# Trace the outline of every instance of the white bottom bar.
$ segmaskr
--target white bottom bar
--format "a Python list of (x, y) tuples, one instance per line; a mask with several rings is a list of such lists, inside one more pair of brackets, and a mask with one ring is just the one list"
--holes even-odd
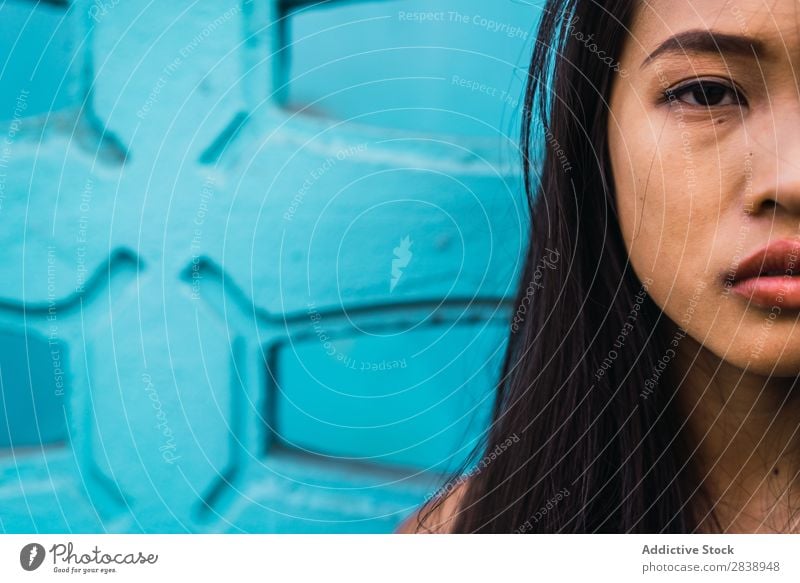
[(85, 580), (122, 582), (161, 581), (222, 581), (229, 583), (256, 581), (344, 582), (349, 583), (457, 581), (461, 582), (578, 580), (629, 581), (684, 581), (705, 578), (709, 581), (799, 581), (798, 535), (339, 535), (5, 535), (0, 538), (0, 582)]

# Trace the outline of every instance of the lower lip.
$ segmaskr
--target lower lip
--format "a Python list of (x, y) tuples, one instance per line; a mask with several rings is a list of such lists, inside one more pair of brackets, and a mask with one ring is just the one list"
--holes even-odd
[(731, 291), (749, 300), (754, 304), (768, 308), (776, 306), (791, 309), (800, 309), (800, 276), (793, 276), (776, 275), (772, 276), (761, 276), (742, 280), (736, 283), (731, 287)]

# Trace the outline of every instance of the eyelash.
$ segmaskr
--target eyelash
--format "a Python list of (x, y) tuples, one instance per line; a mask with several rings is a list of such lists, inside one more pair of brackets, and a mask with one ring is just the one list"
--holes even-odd
[[(668, 103), (673, 100), (677, 100), (691, 107), (696, 107), (709, 109), (717, 107), (724, 107), (729, 105), (746, 106), (747, 102), (742, 94), (736, 87), (729, 84), (716, 81), (706, 80), (695, 80), (677, 87), (665, 90), (662, 94), (662, 102)], [(716, 89), (718, 88), (725, 89), (728, 93), (733, 95), (732, 103), (721, 105), (707, 105), (700, 103), (687, 103), (679, 98), (680, 95), (687, 94), (693, 94), (699, 91), (708, 98), (709, 89)]]

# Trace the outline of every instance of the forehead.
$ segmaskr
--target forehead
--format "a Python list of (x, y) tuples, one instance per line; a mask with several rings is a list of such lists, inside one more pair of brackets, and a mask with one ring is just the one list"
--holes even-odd
[(762, 41), (773, 57), (785, 57), (793, 53), (800, 59), (800, 54), (794, 50), (800, 43), (800, 1), (791, 0), (640, 0), (635, 10), (630, 29), (632, 42), (628, 44), (628, 49), (647, 55), (666, 39), (687, 30), (712, 29), (716, 32), (753, 37)]

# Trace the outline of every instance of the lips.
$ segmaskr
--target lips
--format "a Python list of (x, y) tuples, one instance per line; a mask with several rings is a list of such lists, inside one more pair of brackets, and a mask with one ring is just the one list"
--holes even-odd
[(772, 242), (742, 260), (735, 270), (733, 277), (727, 279), (731, 291), (749, 300), (754, 304), (769, 308), (776, 306), (791, 309), (800, 309), (800, 239), (781, 239)]

